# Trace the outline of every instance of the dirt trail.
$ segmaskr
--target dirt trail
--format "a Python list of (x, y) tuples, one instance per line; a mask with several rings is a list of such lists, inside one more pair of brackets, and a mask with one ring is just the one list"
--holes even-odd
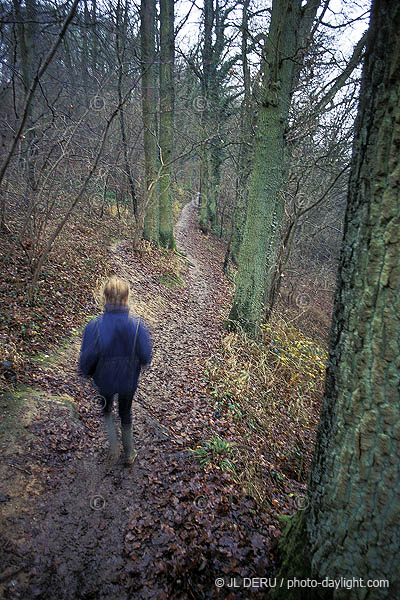
[(180, 218), (176, 226), (175, 235), (178, 248), (185, 252), (191, 268), (190, 273), (190, 289), (194, 302), (203, 308), (207, 294), (212, 293), (210, 288), (208, 279), (206, 275), (207, 269), (202, 270), (196, 258), (196, 252), (187, 235), (193, 218), (193, 212), (195, 209), (195, 200), (183, 208)]
[[(192, 482), (196, 469), (183, 476), (188, 464), (187, 448), (205, 435), (202, 429), (207, 403), (201, 380), (205, 362), (218, 338), (222, 314), (214, 293), (221, 281), (210, 251), (205, 247), (195, 221), (195, 205), (187, 204), (176, 227), (177, 247), (187, 257), (186, 286), (164, 287), (162, 294), (156, 294), (161, 282), (136, 260), (126, 243), (113, 248), (115, 271), (130, 279), (132, 294), (132, 311), (142, 315), (150, 327), (154, 341), (154, 359), (151, 369), (142, 376), (133, 408), (135, 440), (140, 455), (131, 469), (125, 469), (119, 464), (111, 468), (106, 461), (99, 409), (92, 403), (84, 425), (78, 420), (73, 424), (73, 435), (77, 448), (71, 459), (49, 471), (48, 484), (40, 497), (28, 498), (25, 510), (7, 521), (8, 561), (1, 572), (4, 598), (60, 600), (81, 599), (115, 600), (157, 598), (212, 598), (214, 591), (197, 591), (168, 569), (161, 560), (168, 526), (163, 523), (171, 502), (183, 520), (187, 511), (179, 494), (183, 497), (192, 486), (192, 496), (188, 495), (187, 506), (192, 505), (197, 493)], [(61, 389), (74, 374), (78, 339), (57, 365), (52, 381)], [(52, 490), (52, 477), (58, 484)]]

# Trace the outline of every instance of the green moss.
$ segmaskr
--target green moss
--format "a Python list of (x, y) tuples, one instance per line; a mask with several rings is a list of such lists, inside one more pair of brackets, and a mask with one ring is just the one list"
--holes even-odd
[(161, 275), (159, 278), (160, 283), (170, 288), (178, 287), (184, 285), (184, 280), (179, 276), (171, 272), (167, 272), (165, 275)]
[(9, 430), (14, 430), (18, 432), (24, 429), (23, 425), (19, 417), (21, 415), (24, 404), (21, 400), (20, 393), (5, 392), (0, 397), (0, 407), (2, 415), (2, 419), (0, 425), (0, 435), (2, 436)]
[(0, 397), (0, 407), (2, 414), (2, 420), (0, 424), (0, 436), (4, 436), (7, 432), (24, 433), (24, 436), (28, 436), (25, 426), (30, 419), (30, 415), (37, 405), (51, 403), (61, 404), (68, 408), (71, 418), (79, 419), (79, 415), (75, 401), (71, 396), (64, 394), (55, 396), (49, 394), (43, 390), (32, 388), (28, 386), (19, 386), (15, 391), (3, 393)]
[[(312, 587), (307, 587), (303, 588), (295, 587), (288, 589), (287, 581), (295, 579), (304, 580), (311, 577), (311, 564), (306, 542), (305, 517), (305, 511), (300, 511), (289, 517), (285, 515), (278, 517), (281, 523), (285, 528), (278, 544), (278, 554), (281, 566), (277, 575), (277, 585), (269, 590), (267, 597), (272, 600), (315, 600), (319, 597)], [(280, 584), (283, 579), (282, 588)], [(328, 599), (328, 595), (323, 597)]]
[(55, 350), (50, 354), (43, 352), (39, 353), (32, 357), (33, 361), (40, 364), (42, 366), (53, 366), (58, 364), (60, 360), (60, 355), (67, 352), (71, 344), (71, 340), (68, 339), (63, 342), (59, 344)]

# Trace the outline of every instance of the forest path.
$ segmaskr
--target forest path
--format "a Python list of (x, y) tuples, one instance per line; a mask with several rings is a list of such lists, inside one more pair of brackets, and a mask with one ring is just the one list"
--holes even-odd
[[(242, 548), (244, 536), (249, 536), (255, 554), (262, 551), (257, 527), (250, 518), (243, 526), (243, 510), (239, 510), (241, 500), (236, 498), (234, 524), (223, 488), (234, 500), (235, 492), (229, 477), (217, 472), (204, 473), (197, 463), (191, 461), (189, 449), (212, 434), (215, 423), (202, 380), (207, 359), (218, 342), (229, 293), (221, 272), (221, 256), (215, 256), (215, 249), (199, 231), (196, 222), (196, 208), (192, 202), (183, 208), (176, 230), (177, 247), (187, 258), (163, 254), (168, 262), (155, 272), (153, 250), (136, 257), (126, 242), (113, 245), (111, 261), (115, 271), (130, 281), (132, 311), (144, 317), (154, 338), (154, 356), (151, 368), (142, 375), (133, 405), (134, 442), (140, 453), (136, 461), (128, 470), (120, 464), (110, 466), (106, 460), (99, 407), (93, 401), (93, 392), (84, 391), (75, 373), (79, 339), (78, 335), (51, 371), (44, 366), (43, 380), (58, 393), (68, 390), (77, 399), (81, 419), (54, 419), (45, 424), (39, 415), (33, 425), (41, 445), (45, 436), (56, 440), (50, 447), (47, 478), (48, 486), (42, 487), (40, 498), (28, 497), (22, 516), (14, 518), (13, 561), (4, 572), (4, 598), (60, 600), (81, 599), (155, 599), (214, 598), (216, 590), (212, 582), (216, 573), (229, 572), (228, 563), (238, 567), (241, 558), (244, 566), (249, 562), (250, 550)], [(57, 464), (56, 455), (67, 450), (66, 459)], [(216, 551), (216, 531), (222, 540), (220, 550)]]
[[(195, 214), (195, 206), (193, 202), (184, 206), (175, 229), (176, 248), (185, 255), (187, 266), (185, 288), (176, 285), (178, 275), (172, 272), (166, 279), (162, 274), (157, 278), (145, 271), (137, 269), (135, 259), (125, 245), (116, 249), (114, 258), (115, 270), (130, 282), (131, 292), (130, 308), (133, 313), (141, 315), (149, 325), (154, 341), (154, 354), (151, 369), (143, 373), (137, 396), (136, 408), (138, 425), (142, 419), (141, 400), (153, 408), (158, 407), (168, 409), (169, 400), (173, 398), (177, 386), (184, 385), (187, 381), (186, 374), (195, 368), (204, 369), (204, 362), (207, 356), (210, 322), (209, 318), (215, 307), (212, 297), (214, 284), (212, 271), (200, 254), (195, 241), (197, 237)], [(166, 282), (167, 287), (162, 294), (156, 293), (161, 280)]]

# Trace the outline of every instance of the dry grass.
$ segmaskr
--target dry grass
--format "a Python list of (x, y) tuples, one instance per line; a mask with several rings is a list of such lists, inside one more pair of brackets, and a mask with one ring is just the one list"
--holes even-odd
[(255, 341), (241, 332), (228, 333), (223, 339), (219, 350), (209, 362), (207, 376), (211, 384), (211, 392), (216, 413), (227, 415), (234, 424), (239, 450), (235, 464), (238, 479), (248, 493), (261, 505), (276, 504), (276, 495), (287, 494), (292, 482), (304, 482), (310, 465), (315, 431), (318, 419), (325, 375), (326, 350), (282, 318), (275, 318), (274, 322), (263, 326), (263, 340)]
[[(0, 256), (9, 256), (2, 266), (2, 279), (0, 285), (0, 382), (2, 386), (11, 387), (26, 377), (30, 358), (38, 353), (49, 352), (52, 346), (57, 345), (87, 318), (88, 313), (96, 312), (93, 291), (99, 288), (102, 279), (110, 274), (109, 263), (109, 244), (120, 237), (129, 235), (129, 222), (107, 214), (100, 222), (92, 218), (83, 209), (71, 218), (57, 239), (43, 267), (31, 300), (28, 290), (32, 279), (32, 271), (21, 245), (17, 243), (23, 215), (16, 207), (10, 204), (8, 217), (9, 233), (2, 232), (0, 236)], [(63, 208), (56, 206), (56, 214)]]

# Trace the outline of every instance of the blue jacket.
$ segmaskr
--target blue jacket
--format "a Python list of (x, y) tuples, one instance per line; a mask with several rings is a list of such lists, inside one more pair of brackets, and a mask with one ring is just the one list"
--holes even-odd
[[(91, 320), (86, 327), (84, 331), (79, 361), (79, 369), (84, 377), (93, 377), (94, 381), (102, 395), (111, 395), (117, 393), (123, 395), (133, 395), (137, 388), (141, 367), (150, 364), (152, 353), (152, 345), (148, 331), (142, 323), (138, 318), (130, 316), (128, 307), (105, 304), (104, 314)], [(132, 357), (133, 343), (137, 331), (135, 351)]]

